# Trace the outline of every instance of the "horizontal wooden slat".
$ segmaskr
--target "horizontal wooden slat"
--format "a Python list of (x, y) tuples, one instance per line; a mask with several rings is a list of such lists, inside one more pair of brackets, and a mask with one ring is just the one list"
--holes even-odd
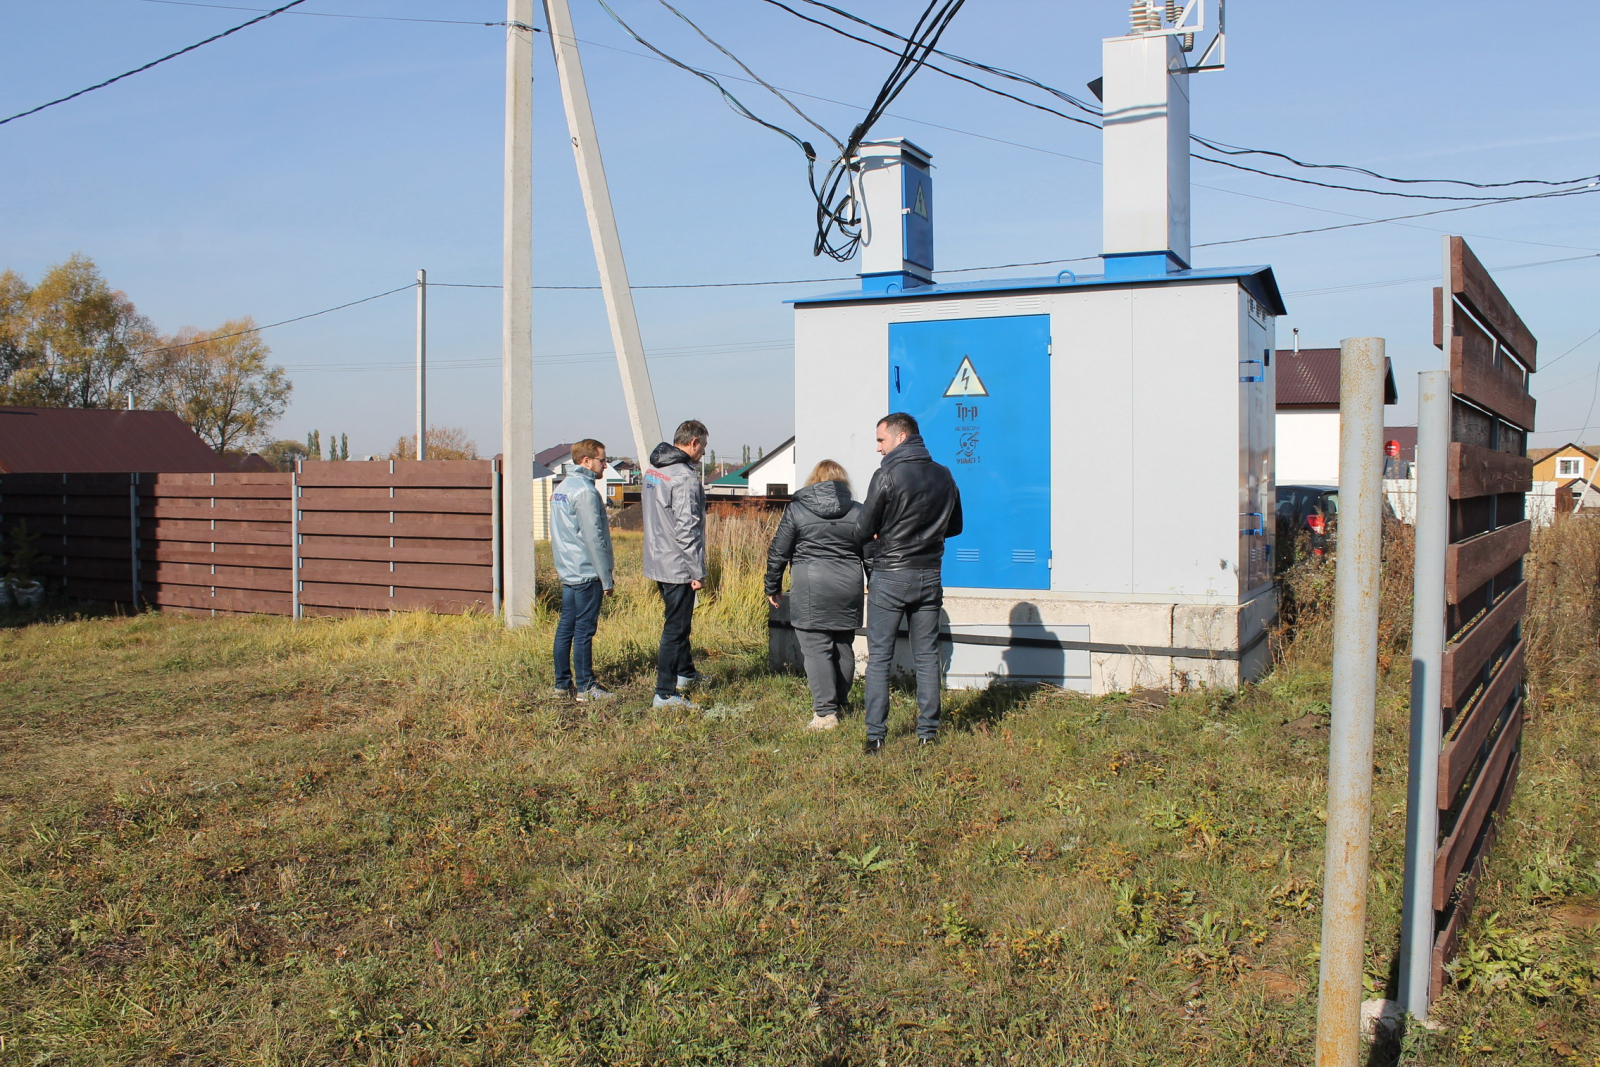
[(146, 599), (160, 607), (175, 607), (209, 609), (231, 612), (289, 615), (292, 609), (292, 594), (243, 590), (219, 590), (215, 596), (198, 587), (179, 585), (155, 585), (143, 589)]
[(1460, 603), (1492, 578), (1504, 571), (1528, 552), (1531, 524), (1525, 520), (1451, 545), (1447, 548), (1446, 571), (1446, 592), (1448, 603)]
[(1431, 995), (1435, 1000), (1442, 990), (1446, 973), (1445, 966), (1454, 958), (1461, 934), (1471, 913), (1490, 853), (1506, 810), (1515, 791), (1520, 768), (1520, 752), (1514, 758), (1505, 778), (1506, 783), (1481, 849), (1473, 860), (1471, 871), (1463, 883), (1461, 892), (1443, 930), (1438, 933), (1434, 943), (1431, 972)]
[(333, 489), (306, 489), (296, 505), (304, 513), (369, 513), (491, 514), (492, 501), (488, 491), (472, 489), (399, 489), (391, 496), (385, 493), (359, 494)]
[(1523, 677), (1526, 641), (1519, 641), (1481, 692), (1451, 739), (1442, 748), (1438, 778), (1438, 805), (1442, 811), (1449, 808), (1477, 757), (1483, 742), (1501, 715)]
[(1532, 487), (1532, 463), (1530, 459), (1462, 442), (1451, 442), (1448, 480), (1450, 498), (1460, 499), (1505, 493), (1528, 492)]
[(191, 542), (157, 541), (142, 544), (140, 550), (141, 561), (212, 564), (238, 566), (262, 566), (287, 568), (291, 565), (292, 553), (287, 542), (280, 545), (263, 545), (222, 543), (215, 546)]
[(445, 613), (460, 613), (468, 609), (488, 607), (491, 599), (489, 594), (463, 590), (413, 589), (396, 587), (394, 596), (390, 597), (380, 587), (351, 584), (308, 582), (302, 584), (299, 601), (305, 607), (328, 607), (373, 610), (427, 610)]
[(65, 497), (8, 495), (4, 500), (0, 500), (0, 512), (12, 516), (83, 516), (128, 515), (131, 501), (125, 488), (121, 493), (102, 496), (72, 495)]
[(61, 563), (61, 557), (48, 557), (36, 568), (40, 574), (53, 577), (66, 577), (72, 580), (84, 579), (125, 580), (131, 577), (132, 560), (127, 552), (121, 558), (85, 557), (81, 556), (67, 557), (65, 563)]
[(1474, 686), (1483, 667), (1502, 645), (1506, 637), (1523, 618), (1527, 597), (1527, 582), (1521, 582), (1460, 638), (1445, 647), (1442, 671), (1443, 695), (1449, 707), (1459, 708)]
[[(105, 516), (27, 517), (27, 531), (41, 536), (40, 551), (51, 551), (61, 543), (61, 538), (92, 537), (110, 538), (127, 536), (129, 528), (129, 517), (125, 514), (120, 516)], [(8, 531), (15, 520), (23, 516), (10, 516), (0, 509), (0, 524)]]
[(461, 461), (433, 460), (421, 461), (394, 461), (394, 471), (390, 473), (387, 461), (365, 462), (304, 462), (298, 476), (298, 484), (303, 487), (336, 487), (383, 486), (487, 488), (492, 484), (493, 460)]
[(211, 567), (198, 564), (165, 563), (141, 569), (141, 581), (163, 585), (184, 585), (222, 589), (292, 592), (291, 571), (286, 568), (238, 567), (220, 566), (213, 572)]
[[(255, 472), (204, 474), (167, 473), (140, 476), (141, 491), (152, 488), (160, 495), (236, 495), (231, 492), (208, 492), (212, 489), (223, 490), (236, 489), (270, 496), (280, 488), (286, 495), (291, 479), (291, 474), (274, 472)], [(204, 494), (188, 492), (203, 488), (209, 490)]]
[(300, 533), (307, 535), (333, 535), (415, 537), (439, 538), (450, 537), (466, 540), (487, 540), (492, 537), (492, 525), (490, 521), (468, 517), (448, 522), (438, 522), (426, 516), (398, 513), (392, 523), (370, 516), (351, 517), (327, 513), (309, 512), (300, 519)]
[(492, 592), (492, 568), (485, 566), (458, 566), (421, 563), (400, 563), (392, 565), (379, 562), (317, 559), (302, 559), (300, 574), (302, 581), (404, 587), (416, 589), (443, 589)]
[(84, 578), (69, 578), (59, 591), (61, 595), (77, 600), (91, 600), (126, 603), (131, 601), (132, 593), (131, 578), (113, 579)]
[(300, 546), (301, 559), (362, 560), (380, 562), (449, 564), (476, 566), (492, 566), (492, 543), (485, 541), (470, 541), (415, 545), (403, 540), (392, 546), (384, 539), (377, 538), (365, 539), (365, 543), (352, 544), (347, 541), (327, 544), (309, 536)]
[(166, 519), (141, 522), (140, 537), (142, 541), (284, 545), (291, 544), (291, 523), (233, 523), (213, 529), (208, 524)]
[(59, 542), (59, 538), (54, 539), (50, 551), (72, 558), (89, 558), (128, 559), (131, 547), (124, 524), (123, 536), (77, 537), (69, 537), (64, 544)]
[(279, 501), (286, 505), (290, 499), (290, 488), (286, 481), (282, 486), (235, 486), (229, 485), (207, 486), (138, 486), (140, 501), (220, 500), (246, 500)]
[(131, 481), (130, 474), (73, 474), (5, 473), (0, 475), (0, 494), (15, 493), (58, 493), (67, 492), (77, 495), (110, 495), (125, 494)]
[(1468, 861), (1493, 802), (1500, 794), (1502, 784), (1510, 784), (1506, 769), (1520, 738), (1523, 716), (1520, 706), (1502, 730), (1471, 789), (1449, 837), (1440, 846), (1435, 856), (1433, 906), (1435, 911), (1443, 910), (1448, 902), (1452, 887)]
[(141, 501), (138, 511), (140, 517), (200, 520), (247, 521), (291, 521), (290, 500), (272, 501), (229, 498), (212, 501)]
[(1499, 338), (1531, 372), (1537, 369), (1535, 339), (1488, 272), (1461, 237), (1450, 237), (1450, 285), (1453, 291)]
[(1526, 381), (1514, 363), (1504, 359), (1496, 364), (1493, 342), (1475, 323), (1467, 320), (1458, 325), (1459, 335), (1452, 339), (1450, 364), (1452, 391), (1524, 429), (1533, 429), (1537, 401), (1529, 394)]

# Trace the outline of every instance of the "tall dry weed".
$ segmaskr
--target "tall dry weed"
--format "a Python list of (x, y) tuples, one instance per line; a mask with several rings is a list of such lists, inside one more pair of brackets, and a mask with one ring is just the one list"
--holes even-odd
[[(1298, 560), (1278, 576), (1279, 618), (1275, 648), (1279, 662), (1294, 660), (1308, 665), (1332, 663), (1334, 587), (1337, 563), (1337, 552), (1318, 558), (1301, 551)], [(1382, 538), (1383, 553), (1379, 595), (1379, 670), (1386, 672), (1397, 662), (1404, 663), (1410, 652), (1415, 536), (1414, 527), (1386, 518)]]
[(1534, 532), (1523, 570), (1530, 594), (1523, 634), (1527, 644), (1527, 666), (1529, 682), (1547, 694), (1559, 695), (1591, 690), (1600, 670), (1595, 654), (1600, 625), (1600, 520), (1583, 515), (1558, 515), (1552, 524)]

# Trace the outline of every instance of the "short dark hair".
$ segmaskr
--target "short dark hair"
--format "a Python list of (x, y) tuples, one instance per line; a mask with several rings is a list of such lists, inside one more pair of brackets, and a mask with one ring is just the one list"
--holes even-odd
[(673, 439), (673, 444), (679, 446), (688, 445), (695, 441), (705, 442), (709, 435), (706, 427), (701, 421), (691, 419), (683, 422), (677, 427)]
[(915, 435), (920, 433), (918, 423), (912, 415), (901, 412), (894, 412), (879, 420), (878, 425), (887, 427), (893, 432)]

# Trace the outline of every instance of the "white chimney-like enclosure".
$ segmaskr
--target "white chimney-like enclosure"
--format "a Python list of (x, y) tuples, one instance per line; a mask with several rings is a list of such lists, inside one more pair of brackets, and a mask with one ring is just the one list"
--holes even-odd
[[(1096, 693), (1142, 686), (1237, 685), (1268, 665), (1266, 634), (1277, 612), (1273, 584), (1274, 322), (1285, 310), (1270, 266), (1193, 269), (1190, 263), (1188, 192), (1188, 76), (1222, 51), (1219, 33), (1190, 66), (1194, 38), (1207, 33), (1199, 0), (1181, 6), (1136, 5), (1134, 32), (1105, 42), (1105, 272), (942, 284), (934, 279), (929, 154), (903, 140), (863, 145), (860, 187), (865, 223), (860, 289), (794, 300), (796, 465), (800, 473), (826, 457), (844, 464), (859, 498), (878, 465), (874, 439), (876, 421), (894, 410), (913, 414), (935, 459), (951, 468), (962, 493), (967, 530), (946, 544), (942, 652), (946, 681), (952, 687), (1041, 682)], [(781, 608), (771, 624), (773, 659), (798, 662)], [(915, 213), (919, 189), (927, 216)]]

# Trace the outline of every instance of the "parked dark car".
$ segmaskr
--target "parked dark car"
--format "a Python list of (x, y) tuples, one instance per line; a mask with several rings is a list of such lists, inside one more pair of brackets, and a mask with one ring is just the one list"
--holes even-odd
[[(1301, 536), (1305, 536), (1308, 551), (1312, 557), (1323, 557), (1333, 548), (1339, 511), (1339, 491), (1336, 485), (1289, 485), (1277, 487), (1277, 558), (1280, 566), (1287, 566), (1295, 558)], [(1383, 501), (1383, 514), (1386, 522), (1397, 518), (1386, 496)]]
[(1338, 513), (1338, 487), (1326, 485), (1279, 485), (1277, 489), (1277, 557), (1285, 566), (1296, 555), (1298, 543), (1303, 536), (1307, 539), (1308, 550), (1313, 557), (1322, 557), (1331, 546)]

